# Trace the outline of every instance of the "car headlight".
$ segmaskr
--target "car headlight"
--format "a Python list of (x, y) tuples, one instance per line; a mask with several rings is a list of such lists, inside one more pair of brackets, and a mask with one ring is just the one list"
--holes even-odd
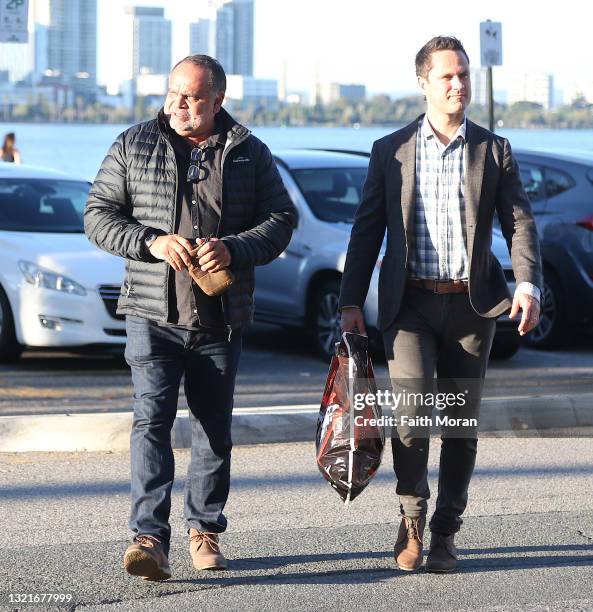
[(19, 261), (18, 265), (27, 282), (37, 287), (55, 290), (70, 294), (81, 295), (86, 295), (86, 289), (73, 280), (63, 275), (51, 271), (41, 267), (34, 263), (26, 261)]

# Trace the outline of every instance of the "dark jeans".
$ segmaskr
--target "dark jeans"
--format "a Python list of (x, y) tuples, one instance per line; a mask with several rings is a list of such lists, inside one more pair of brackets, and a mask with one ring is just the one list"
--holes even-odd
[[(434, 371), (437, 375), (436, 392), (452, 392), (470, 389), (466, 405), (451, 414), (467, 418), (478, 418), (483, 383), (495, 330), (495, 320), (480, 317), (472, 308), (467, 294), (435, 294), (424, 289), (407, 287), (399, 314), (392, 327), (385, 331), (383, 336), (391, 380), (395, 391), (400, 391), (404, 380), (408, 392), (424, 394), (435, 391)], [(461, 516), (467, 505), (469, 484), (474, 469), (477, 450), (477, 428), (456, 429), (442, 430), (442, 436), (436, 509), (430, 523), (430, 530), (447, 535), (458, 532), (462, 523)], [(400, 421), (392, 436), (393, 458), (402, 515), (414, 518), (425, 515), (430, 494), (427, 476), (427, 467), (429, 447), (429, 427), (402, 425)], [(405, 411), (413, 416), (430, 416), (433, 408), (412, 403)]]
[(185, 492), (185, 516), (188, 526), (203, 531), (219, 533), (226, 529), (227, 523), (223, 510), (229, 493), (231, 449), (231, 424), (235, 378), (242, 346), (241, 331), (234, 331), (229, 342), (227, 332), (194, 331), (162, 326), (138, 316), (126, 316), (127, 341), (125, 356), (131, 370), (134, 389), (134, 413), (131, 440), (131, 489), (132, 503), (130, 526), (135, 534), (153, 535), (161, 539), (168, 551), (170, 536), (169, 518), (171, 505), (171, 493), (174, 477), (174, 457), (171, 445), (171, 431), (176, 415), (181, 377), (185, 373), (185, 392), (188, 405), (192, 436), (191, 456)]

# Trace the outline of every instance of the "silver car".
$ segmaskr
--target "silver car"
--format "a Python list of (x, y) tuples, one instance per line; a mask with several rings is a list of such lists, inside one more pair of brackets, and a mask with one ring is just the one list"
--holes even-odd
[[(282, 255), (270, 264), (256, 268), (256, 320), (291, 327), (303, 328), (312, 333), (312, 340), (316, 351), (325, 358), (332, 356), (334, 344), (340, 337), (339, 317), (337, 309), (341, 275), (343, 271), (347, 248), (355, 212), (360, 200), (368, 165), (368, 154), (353, 152), (326, 150), (291, 150), (274, 151), (279, 171), (299, 214), (298, 225), (288, 247)], [(518, 324), (503, 316), (498, 319), (496, 337), (491, 356), (498, 358), (507, 358), (515, 354), (520, 345), (520, 338), (516, 330)], [(364, 311), (370, 338), (380, 345), (380, 335), (376, 327), (378, 304), (378, 279), (383, 253), (383, 248), (372, 276)], [(504, 269), (512, 293), (514, 280), (506, 243), (499, 232), (495, 230), (491, 249)]]

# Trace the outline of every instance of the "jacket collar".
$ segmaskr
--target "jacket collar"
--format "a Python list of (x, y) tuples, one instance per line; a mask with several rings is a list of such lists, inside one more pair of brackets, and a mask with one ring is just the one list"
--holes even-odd
[(456, 141), (460, 138), (464, 143), (466, 140), (467, 118), (465, 117), (448, 144), (444, 145), (437, 137), (433, 127), (426, 115), (419, 119), (420, 125), (420, 130), (422, 138), (426, 140), (434, 140), (437, 144), (437, 146), (441, 152), (444, 151)]

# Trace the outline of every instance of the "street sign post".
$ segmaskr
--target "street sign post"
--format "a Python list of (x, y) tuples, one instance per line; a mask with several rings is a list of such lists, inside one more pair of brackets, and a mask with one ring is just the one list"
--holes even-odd
[(487, 68), (487, 87), (489, 110), (489, 127), (490, 131), (494, 131), (493, 84), (492, 77), (492, 66), (502, 65), (502, 30), (500, 22), (493, 22), (489, 20), (480, 23), (480, 36), (481, 66)]
[(0, 42), (5, 42), (28, 43), (28, 0), (0, 0)]
[(502, 40), (501, 23), (489, 21), (480, 23), (480, 38), (481, 60), (482, 67), (488, 67), (502, 65)]

